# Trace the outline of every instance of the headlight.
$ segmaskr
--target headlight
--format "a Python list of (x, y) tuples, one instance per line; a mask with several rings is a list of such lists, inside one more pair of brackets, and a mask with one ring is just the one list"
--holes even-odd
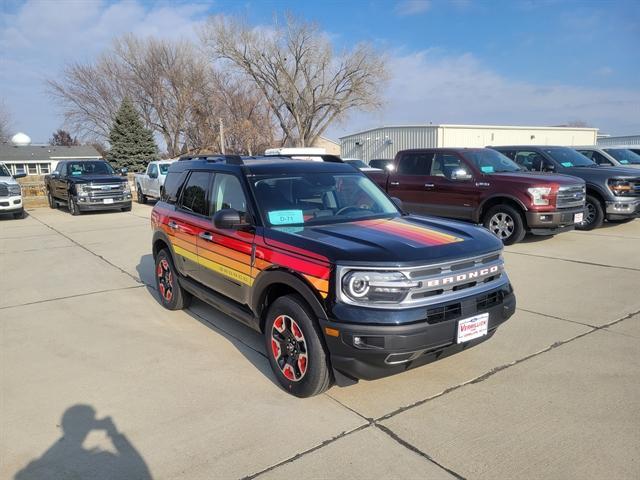
[(634, 189), (630, 181), (623, 180), (609, 179), (608, 184), (609, 188), (613, 193), (614, 195), (618, 196), (622, 196), (627, 195), (632, 193)]
[(406, 276), (399, 272), (389, 271), (349, 271), (342, 279), (342, 293), (351, 301), (357, 303), (398, 303), (403, 300), (411, 289), (420, 286), (419, 282), (410, 281)]
[(18, 184), (10, 184), (12, 185), (8, 185), (8, 192), (10, 196), (16, 196), (21, 195), (21, 186)]
[(124, 182), (126, 183), (123, 183), (123, 191), (126, 195), (127, 194), (131, 193), (131, 188), (129, 183), (128, 182)]
[(551, 193), (552, 189), (551, 187), (535, 187), (529, 188), (527, 190), (532, 199), (533, 205), (543, 206), (550, 205), (550, 199), (549, 197)]

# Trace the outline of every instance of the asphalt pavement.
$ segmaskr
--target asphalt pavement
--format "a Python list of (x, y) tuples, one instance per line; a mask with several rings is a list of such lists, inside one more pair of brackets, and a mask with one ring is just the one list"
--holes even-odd
[(473, 479), (640, 479), (640, 220), (606, 226), (593, 232), (572, 232), (549, 238), (529, 237), (521, 244), (506, 248), (506, 267), (517, 293), (518, 311), (488, 342), (438, 362), (382, 380), (333, 387), (326, 393), (310, 399), (295, 399), (279, 388), (269, 368), (260, 335), (197, 300), (187, 311), (169, 312), (159, 305), (154, 288), (149, 206), (135, 204), (132, 213), (92, 213), (73, 218), (66, 210), (33, 209), (23, 221), (0, 218), (0, 479), (73, 478), (110, 479), (342, 478)]

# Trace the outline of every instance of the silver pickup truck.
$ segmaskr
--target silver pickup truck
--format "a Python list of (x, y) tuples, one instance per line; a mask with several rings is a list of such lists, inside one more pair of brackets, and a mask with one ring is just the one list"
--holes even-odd
[(161, 197), (164, 183), (169, 167), (175, 160), (162, 160), (158, 161), (151, 161), (148, 165), (146, 172), (142, 174), (135, 174), (135, 183), (137, 195), (137, 201), (142, 204), (146, 203), (149, 197), (157, 199)]

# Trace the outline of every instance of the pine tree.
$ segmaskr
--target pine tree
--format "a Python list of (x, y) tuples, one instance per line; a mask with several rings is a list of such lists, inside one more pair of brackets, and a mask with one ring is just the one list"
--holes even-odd
[(145, 128), (137, 112), (129, 99), (125, 97), (117, 113), (109, 135), (109, 141), (111, 146), (106, 158), (115, 168), (127, 167), (132, 171), (143, 171), (148, 162), (158, 158), (158, 150), (151, 131)]

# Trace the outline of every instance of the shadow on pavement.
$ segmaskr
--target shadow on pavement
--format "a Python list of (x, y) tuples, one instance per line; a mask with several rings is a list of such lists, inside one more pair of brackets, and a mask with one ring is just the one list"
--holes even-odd
[[(61, 425), (64, 434), (39, 458), (32, 461), (14, 476), (14, 480), (67, 479), (94, 479), (98, 480), (117, 479), (147, 480), (153, 478), (144, 460), (125, 435), (118, 431), (111, 417), (96, 419), (94, 408), (88, 405), (77, 404), (67, 409), (62, 416)], [(83, 443), (91, 431), (105, 431), (117, 453), (99, 448), (84, 449)]]
[[(221, 335), (233, 345), (250, 363), (276, 386), (281, 388), (270, 367), (269, 361), (262, 346), (264, 342), (262, 334), (223, 313), (215, 308), (194, 297), (191, 307), (183, 311), (214, 332)], [(159, 304), (161, 304), (159, 296), (155, 286), (155, 279), (154, 275), (155, 263), (151, 254), (142, 255), (136, 268), (139, 278), (145, 283), (148, 293), (152, 295)]]

